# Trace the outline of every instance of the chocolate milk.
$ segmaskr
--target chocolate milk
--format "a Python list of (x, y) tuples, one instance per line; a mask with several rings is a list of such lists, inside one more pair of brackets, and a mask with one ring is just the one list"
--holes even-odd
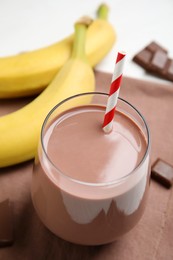
[(40, 153), (34, 167), (32, 187), (32, 196), (34, 205), (38, 214), (45, 225), (54, 233), (64, 239), (76, 243), (90, 245), (97, 245), (111, 242), (130, 230), (139, 220), (144, 210), (146, 197), (148, 186), (148, 158), (141, 164), (146, 152), (147, 146), (146, 140), (141, 130), (133, 120), (121, 112), (116, 111), (112, 132), (106, 135), (101, 128), (105, 110), (103, 107), (91, 105), (69, 110), (56, 118), (48, 128), (43, 141), (46, 153)]

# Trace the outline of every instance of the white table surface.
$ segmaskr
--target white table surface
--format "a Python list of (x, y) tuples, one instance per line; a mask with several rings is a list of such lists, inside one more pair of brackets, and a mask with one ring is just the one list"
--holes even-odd
[[(83, 15), (95, 16), (96, 8), (103, 2), (99, 0), (29, 0), (0, 0), (0, 56), (12, 55), (24, 51), (36, 49), (53, 43), (63, 38), (73, 32), (73, 25), (76, 20)], [(118, 38), (114, 46), (108, 55), (97, 65), (96, 69), (101, 71), (113, 73), (114, 63), (115, 56), (118, 50), (125, 50), (127, 54), (126, 64), (124, 70), (124, 75), (144, 79), (164, 82), (168, 82), (149, 75), (141, 68), (132, 61), (132, 57), (141, 49), (153, 40), (155, 40), (169, 50), (169, 54), (173, 59), (173, 0), (106, 0), (105, 3), (107, 3), (110, 9), (109, 20), (113, 25), (116, 30)]]

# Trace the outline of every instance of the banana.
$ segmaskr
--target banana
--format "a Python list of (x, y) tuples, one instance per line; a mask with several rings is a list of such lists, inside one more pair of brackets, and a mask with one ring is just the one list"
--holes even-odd
[(76, 23), (75, 26), (74, 43), (71, 57), (61, 69), (47, 88), (29, 104), (15, 112), (4, 116), (0, 118), (0, 167), (3, 167), (15, 164), (34, 158), (36, 151), (42, 124), (47, 113), (59, 102), (68, 97), (83, 92), (94, 91), (95, 85), (95, 78), (93, 70), (86, 58), (84, 48), (85, 50), (85, 41), (87, 29), (87, 20)]
[[(7, 98), (27, 96), (36, 94), (41, 92), (52, 80), (56, 74), (69, 58), (70, 58), (74, 36), (75, 35), (71, 35), (63, 40), (47, 47), (13, 56), (8, 57), (0, 58), (0, 98)], [(89, 27), (87, 31), (86, 46), (86, 53), (89, 63), (93, 67), (101, 61), (109, 51), (112, 47), (115, 42), (116, 36), (115, 31), (111, 24), (107, 21), (108, 11), (108, 7), (104, 4), (99, 7), (98, 12), (97, 18)]]

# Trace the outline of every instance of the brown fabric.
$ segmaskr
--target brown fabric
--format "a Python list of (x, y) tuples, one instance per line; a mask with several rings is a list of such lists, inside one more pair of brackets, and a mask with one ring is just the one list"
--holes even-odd
[[(30, 194), (30, 188), (33, 160), (16, 166), (0, 169), (0, 202), (9, 197), (13, 204), (14, 224), (15, 240), (13, 246), (4, 248), (0, 248), (0, 259), (10, 260), (13, 259), (38, 259), (79, 260), (132, 260), (136, 259), (145, 260), (173, 260), (173, 188), (168, 190), (152, 180), (151, 183), (147, 206), (143, 217), (136, 227), (126, 235), (117, 241), (111, 244), (103, 246), (91, 247), (75, 245), (67, 242), (55, 236), (45, 228), (38, 218), (32, 204)], [(121, 89), (120, 95), (139, 109), (146, 119), (151, 131), (152, 144), (151, 161), (152, 163), (159, 157), (173, 165), (173, 84), (161, 84), (129, 78), (124, 78)], [(0, 115), (5, 114), (20, 107), (29, 102), (31, 98), (9, 101), (0, 101)], [(111, 75), (106, 73), (96, 72), (96, 76), (97, 86), (99, 90), (108, 91), (111, 80)]]

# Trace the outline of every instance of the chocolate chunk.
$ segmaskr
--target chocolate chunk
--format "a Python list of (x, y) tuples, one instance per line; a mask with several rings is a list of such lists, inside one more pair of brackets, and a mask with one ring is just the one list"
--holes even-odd
[(9, 199), (3, 200), (5, 201), (0, 202), (0, 247), (12, 245), (13, 241), (13, 224), (12, 213), (11, 202), (10, 204)]
[(161, 159), (157, 159), (153, 166), (152, 165), (151, 172), (151, 177), (161, 184), (167, 188), (170, 188), (173, 184), (173, 166), (172, 166), (166, 162)]
[(155, 42), (151, 42), (151, 43), (133, 57), (133, 61), (135, 62), (146, 70), (154, 75), (168, 80), (173, 81), (173, 59), (171, 59), (168, 57), (167, 50)]

